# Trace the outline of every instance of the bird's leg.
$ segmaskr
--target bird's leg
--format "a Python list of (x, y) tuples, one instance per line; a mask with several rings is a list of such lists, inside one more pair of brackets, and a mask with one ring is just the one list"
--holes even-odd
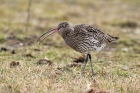
[(90, 60), (91, 67), (92, 73), (92, 75), (94, 75), (93, 64), (92, 66), (91, 54), (87, 54)]
[(83, 66), (81, 74), (83, 75), (84, 71), (85, 68), (88, 61), (88, 56), (90, 55), (87, 54), (84, 62), (84, 66)]

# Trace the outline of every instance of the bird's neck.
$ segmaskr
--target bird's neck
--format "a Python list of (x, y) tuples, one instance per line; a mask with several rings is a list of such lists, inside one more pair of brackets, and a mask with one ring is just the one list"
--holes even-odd
[(66, 39), (65, 38), (72, 34), (74, 30), (70, 28), (69, 28), (67, 29), (66, 29), (59, 31), (59, 33), (62, 37), (62, 38)]

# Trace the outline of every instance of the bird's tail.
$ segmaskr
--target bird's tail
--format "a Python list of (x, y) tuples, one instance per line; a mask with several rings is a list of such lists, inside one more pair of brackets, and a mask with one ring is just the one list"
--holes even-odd
[(108, 37), (107, 39), (109, 43), (110, 42), (115, 42), (120, 38), (118, 37), (114, 37), (108, 34), (107, 33)]

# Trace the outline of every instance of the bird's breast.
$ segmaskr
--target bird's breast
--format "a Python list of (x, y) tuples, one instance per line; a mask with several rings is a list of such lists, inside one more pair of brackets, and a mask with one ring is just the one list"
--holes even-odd
[(66, 44), (75, 50), (82, 53), (87, 53), (91, 51), (101, 51), (106, 45), (106, 43), (105, 42), (101, 42), (98, 40), (92, 37), (87, 37), (87, 38), (79, 36), (75, 37), (71, 36), (67, 37), (64, 39), (64, 40)]

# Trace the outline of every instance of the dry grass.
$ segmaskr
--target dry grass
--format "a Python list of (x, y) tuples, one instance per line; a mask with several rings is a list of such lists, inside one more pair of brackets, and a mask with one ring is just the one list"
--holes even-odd
[[(100, 93), (104, 93), (101, 91), (106, 91), (110, 93), (139, 93), (140, 89), (140, 36), (140, 9), (139, 5), (140, 1), (136, 0), (132, 1), (133, 0), (98, 0), (100, 1), (92, 0), (39, 0), (32, 0), (31, 14), (31, 18), (29, 27), (29, 31), (25, 34), (25, 27), (27, 15), (26, 13), (28, 2), (25, 0), (17, 0), (13, 1), (9, 0), (1, 0), (0, 3), (0, 50), (0, 93), (65, 93), (81, 93), (86, 91), (91, 88), (92, 92), (95, 88)], [(81, 23), (95, 24), (99, 27), (105, 32), (114, 36), (119, 36), (120, 40), (116, 43), (111, 44), (105, 49), (100, 53), (92, 52), (92, 60), (94, 65), (94, 69), (97, 74), (98, 75), (92, 76), (91, 75), (90, 65), (88, 63), (84, 76), (81, 76), (81, 65), (82, 63), (78, 65), (71, 63), (82, 54), (76, 52), (72, 49), (65, 45), (61, 37), (57, 33), (49, 37), (40, 45), (36, 42), (37, 38), (44, 32), (57, 26), (57, 24), (62, 21), (70, 21), (73, 25)], [(47, 57), (52, 64), (46, 63), (42, 65), (36, 63), (42, 59), (46, 59)], [(20, 65), (14, 65), (10, 62), (18, 62)]]

